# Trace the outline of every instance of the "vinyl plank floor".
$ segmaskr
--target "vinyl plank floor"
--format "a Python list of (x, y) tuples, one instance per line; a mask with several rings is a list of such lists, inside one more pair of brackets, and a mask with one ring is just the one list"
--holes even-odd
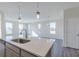
[(63, 51), (62, 55), (63, 53), (62, 57), (79, 57), (79, 50), (77, 49), (66, 47), (68, 48), (64, 47), (63, 50)]

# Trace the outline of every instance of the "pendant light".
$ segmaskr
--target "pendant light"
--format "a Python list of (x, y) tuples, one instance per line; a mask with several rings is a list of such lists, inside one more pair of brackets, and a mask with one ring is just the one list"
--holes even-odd
[(39, 3), (37, 1), (37, 8), (36, 15), (37, 19), (40, 19), (40, 13), (38, 9), (39, 9)]
[(19, 14), (18, 19), (19, 24), (22, 20), (21, 13), (21, 7), (19, 2), (18, 9)]

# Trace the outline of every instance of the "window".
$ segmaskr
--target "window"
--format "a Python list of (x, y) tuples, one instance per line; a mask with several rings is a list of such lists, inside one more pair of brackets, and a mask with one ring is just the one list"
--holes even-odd
[(6, 40), (11, 40), (12, 38), (12, 36), (13, 32), (12, 34), (13, 30), (13, 23), (11, 22), (6, 22)]
[(50, 29), (50, 34), (56, 34), (56, 22), (51, 22), (53, 23), (49, 23)]
[(13, 24), (11, 22), (7, 22), (6, 25), (6, 34), (12, 34)]
[(31, 30), (31, 26), (32, 25), (28, 24), (28, 36), (30, 36), (32, 32)]
[(32, 31), (32, 37), (38, 37), (38, 34), (36, 32)]
[(41, 24), (38, 24), (38, 29), (41, 29)]
[(23, 37), (23, 32), (22, 34), (23, 28), (23, 24), (19, 24), (19, 37)]
[(38, 37), (38, 35), (34, 29), (33, 28), (35, 27), (30, 27), (33, 25), (29, 24), (28, 25), (28, 33), (29, 35), (27, 36), (32, 37)]
[(30, 29), (30, 24), (28, 24), (28, 28), (30, 31), (31, 27)]
[(40, 35), (41, 31), (40, 33), (41, 25), (39, 22), (38, 27), (38, 32)]
[(6, 37), (6, 40), (11, 40), (12, 38), (11, 34), (10, 37), (8, 34)]

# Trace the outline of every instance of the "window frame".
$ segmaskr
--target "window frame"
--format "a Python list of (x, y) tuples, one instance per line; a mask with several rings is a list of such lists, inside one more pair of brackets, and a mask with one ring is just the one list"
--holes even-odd
[[(7, 21), (5, 22), (5, 28), (6, 28), (6, 37), (5, 38), (6, 40), (11, 40), (13, 38), (13, 22)], [(7, 25), (7, 23), (11, 23), (12, 24), (12, 30), (11, 29), (12, 33), (7, 33), (7, 28), (8, 26), (6, 26)], [(8, 36), (10, 36), (9, 38)], [(9, 24), (9, 25), (11, 25)], [(11, 38), (12, 37), (12, 38)], [(8, 38), (8, 39), (7, 39)]]
[[(50, 34), (56, 34), (56, 22), (50, 22), (49, 25), (50, 30)], [(53, 25), (53, 26), (52, 27), (52, 25)]]

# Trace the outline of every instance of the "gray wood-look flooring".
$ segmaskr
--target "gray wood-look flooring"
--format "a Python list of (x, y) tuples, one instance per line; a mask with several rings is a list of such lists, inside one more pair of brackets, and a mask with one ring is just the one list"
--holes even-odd
[(63, 48), (62, 58), (63, 57), (79, 57), (79, 49), (69, 48), (70, 47), (66, 48)]
[(72, 48), (68, 47), (62, 47), (62, 42), (64, 41), (60, 40), (56, 40), (54, 44), (51, 52), (51, 56), (54, 57), (79, 57), (79, 49)]

